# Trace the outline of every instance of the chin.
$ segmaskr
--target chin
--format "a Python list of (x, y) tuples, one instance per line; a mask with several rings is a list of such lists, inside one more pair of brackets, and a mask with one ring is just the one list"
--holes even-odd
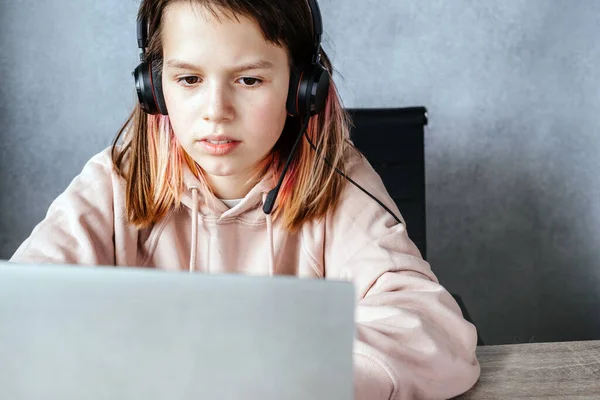
[(232, 163), (225, 160), (221, 160), (217, 162), (211, 162), (211, 160), (201, 160), (198, 163), (204, 172), (211, 175), (223, 177), (236, 175), (243, 171), (244, 169), (237, 166)]

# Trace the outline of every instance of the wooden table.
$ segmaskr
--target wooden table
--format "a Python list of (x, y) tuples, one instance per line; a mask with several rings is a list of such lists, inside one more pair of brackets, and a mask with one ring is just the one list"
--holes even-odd
[(476, 349), (481, 366), (481, 376), (477, 384), (469, 391), (456, 399), (530, 399), (534, 398), (577, 399), (600, 399), (600, 340), (594, 341), (482, 346)]

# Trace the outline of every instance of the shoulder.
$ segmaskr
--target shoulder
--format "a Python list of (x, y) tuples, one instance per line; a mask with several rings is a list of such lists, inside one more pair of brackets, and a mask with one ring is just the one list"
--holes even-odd
[(119, 172), (115, 167), (112, 156), (112, 146), (106, 148), (94, 155), (87, 161), (79, 175), (73, 180), (72, 184), (77, 184), (94, 189), (108, 188), (107, 186), (119, 185), (121, 183), (122, 179)]
[[(325, 228), (328, 233), (349, 245), (361, 246), (367, 243), (381, 243), (382, 240), (394, 242), (393, 247), (401, 246), (405, 251), (417, 254), (418, 252), (409, 238), (405, 221), (395, 202), (390, 195), (378, 173), (374, 169), (366, 158), (356, 150), (352, 149), (347, 155), (345, 168), (346, 174), (354, 183), (346, 181), (338, 202), (329, 212), (325, 220)], [(384, 208), (382, 204), (390, 210)]]
[[(343, 179), (343, 185), (337, 201), (332, 202), (324, 218), (311, 221), (310, 223), (304, 224), (304, 228), (313, 231), (323, 229), (338, 237), (351, 236), (358, 240), (363, 241), (385, 234), (393, 227), (404, 229), (404, 221), (396, 204), (389, 194), (381, 178), (366, 158), (352, 146), (348, 146), (344, 154), (344, 171), (347, 178)], [(401, 222), (388, 212), (379, 202), (386, 206)]]
[(112, 158), (112, 147), (108, 147), (91, 157), (85, 164), (82, 169), (72, 180), (64, 191), (55, 199), (51, 205), (51, 209), (58, 207), (65, 209), (67, 213), (69, 209), (78, 210), (81, 212), (87, 212), (92, 209), (105, 212), (109, 212), (117, 208), (122, 208), (126, 190), (125, 180), (115, 167)]
[(389, 194), (380, 176), (365, 157), (353, 147), (346, 150), (345, 161), (346, 180), (337, 205), (330, 213), (337, 224), (368, 225), (376, 221), (380, 221), (387, 225), (399, 223), (378, 201), (382, 203), (400, 219), (403, 225), (404, 221), (394, 201)]
[(122, 220), (122, 212), (118, 211), (121, 207), (124, 190), (120, 185), (117, 173), (113, 166), (110, 147), (91, 157), (86, 163), (81, 172), (75, 176), (68, 186), (50, 205), (44, 219), (39, 223), (13, 256), (12, 260), (44, 260), (48, 262), (74, 264), (112, 264), (114, 259), (113, 233), (115, 232), (115, 224)]

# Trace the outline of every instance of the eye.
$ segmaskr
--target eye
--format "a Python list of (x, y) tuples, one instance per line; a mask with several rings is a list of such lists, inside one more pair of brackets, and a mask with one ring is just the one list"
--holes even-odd
[(177, 82), (180, 84), (185, 87), (189, 87), (194, 85), (200, 81), (199, 77), (195, 76), (185, 76), (187, 77), (182, 77), (177, 79)]
[(242, 81), (243, 84), (248, 87), (256, 87), (263, 83), (264, 82), (260, 79), (251, 77), (242, 77), (244, 78), (240, 78), (239, 81)]

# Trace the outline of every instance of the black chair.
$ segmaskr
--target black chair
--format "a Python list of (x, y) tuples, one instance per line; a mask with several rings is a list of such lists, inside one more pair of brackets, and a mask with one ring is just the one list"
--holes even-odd
[[(428, 116), (426, 107), (411, 107), (407, 108), (368, 109), (352, 108), (347, 110), (350, 114), (354, 125), (351, 130), (351, 139), (356, 147), (362, 152), (380, 176), (390, 195), (395, 202), (406, 222), (409, 235), (421, 252), (423, 258), (427, 259), (426, 230), (424, 127), (428, 124)], [(473, 323), (465, 305), (460, 296), (456, 294), (452, 294), (462, 310), (465, 319)], [(478, 345), (483, 345), (483, 341), (478, 335)]]

